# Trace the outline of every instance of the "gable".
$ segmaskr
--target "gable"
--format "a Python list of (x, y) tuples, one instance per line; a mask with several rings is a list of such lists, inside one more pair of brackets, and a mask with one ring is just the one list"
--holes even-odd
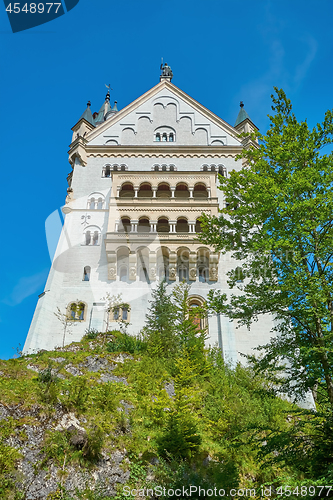
[(182, 146), (227, 146), (240, 145), (236, 130), (228, 124), (169, 82), (161, 82), (152, 89), (92, 131), (86, 137), (89, 146), (116, 145), (140, 145), (165, 147), (169, 145)]

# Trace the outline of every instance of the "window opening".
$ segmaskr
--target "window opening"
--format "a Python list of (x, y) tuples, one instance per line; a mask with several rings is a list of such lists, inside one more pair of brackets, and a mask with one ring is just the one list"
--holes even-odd
[(91, 270), (90, 266), (86, 266), (85, 268), (84, 266), (83, 281), (90, 281), (90, 278)]

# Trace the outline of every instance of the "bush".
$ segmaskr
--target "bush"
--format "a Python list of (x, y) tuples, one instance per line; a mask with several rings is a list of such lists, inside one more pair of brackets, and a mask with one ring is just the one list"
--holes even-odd
[(107, 348), (107, 352), (125, 352), (130, 354), (134, 354), (146, 351), (148, 345), (138, 336), (132, 336), (126, 333), (116, 332), (112, 332), (115, 338), (114, 341), (108, 343)]
[(160, 438), (157, 439), (158, 449), (159, 455), (165, 459), (170, 460), (180, 460), (191, 459), (199, 449), (201, 442), (201, 437), (199, 436), (195, 425), (190, 418), (179, 418), (178, 415), (173, 414), (169, 417), (167, 425), (163, 434)]
[(96, 339), (99, 334), (98, 330), (91, 328), (92, 329), (87, 328), (85, 331), (84, 339), (92, 340)]

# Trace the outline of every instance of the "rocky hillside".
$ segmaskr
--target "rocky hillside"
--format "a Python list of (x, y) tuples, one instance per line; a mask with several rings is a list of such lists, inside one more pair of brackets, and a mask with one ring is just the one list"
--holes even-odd
[[(262, 452), (273, 432), (289, 432), (296, 418), (292, 405), (274, 396), (261, 379), (242, 367), (232, 370), (225, 366), (218, 350), (199, 352), (192, 348), (168, 356), (157, 342), (146, 342), (115, 331), (105, 335), (90, 331), (80, 343), (74, 343), (64, 348), (0, 362), (0, 498), (30, 500), (132, 498), (144, 496), (140, 488), (167, 488), (161, 498), (187, 498), (186, 489), (172, 495), (172, 489), (194, 485), (204, 488), (219, 487), (228, 492), (232, 488), (255, 488), (258, 499), (261, 485), (305, 478), (304, 474), (291, 466), (268, 463)], [(212, 497), (201, 494), (200, 498)], [(274, 452), (267, 455), (274, 458)]]

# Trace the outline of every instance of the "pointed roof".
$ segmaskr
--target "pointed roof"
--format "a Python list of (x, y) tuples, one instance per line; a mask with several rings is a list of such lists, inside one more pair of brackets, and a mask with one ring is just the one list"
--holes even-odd
[(96, 125), (104, 122), (105, 120), (106, 115), (111, 111), (110, 98), (110, 94), (109, 89), (106, 95), (105, 101), (101, 107), (98, 113), (98, 114), (94, 120), (94, 125)]
[(235, 127), (241, 123), (245, 120), (248, 119), (252, 122), (248, 114), (245, 110), (243, 101), (241, 101), (240, 104), (240, 111), (239, 111), (234, 127), (235, 125)]
[(84, 119), (91, 124), (94, 125), (94, 122), (92, 114), (90, 107), (92, 102), (88, 101), (86, 110), (84, 112), (81, 116), (79, 120)]

